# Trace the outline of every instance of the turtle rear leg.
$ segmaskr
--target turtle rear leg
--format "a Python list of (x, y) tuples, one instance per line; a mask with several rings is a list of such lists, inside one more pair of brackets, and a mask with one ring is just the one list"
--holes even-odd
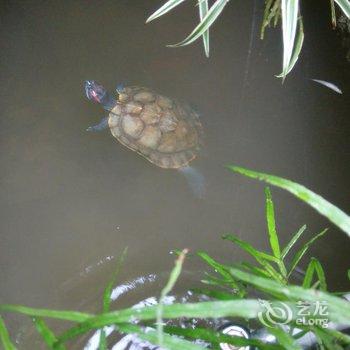
[(97, 132), (102, 131), (108, 128), (108, 117), (104, 117), (100, 122), (99, 124), (92, 126), (91, 126), (86, 129), (86, 131), (93, 132)]

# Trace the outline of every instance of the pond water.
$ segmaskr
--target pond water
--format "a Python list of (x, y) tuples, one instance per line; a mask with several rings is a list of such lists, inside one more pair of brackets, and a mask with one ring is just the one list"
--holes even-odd
[[(238, 248), (221, 240), (222, 233), (233, 232), (261, 249), (268, 249), (264, 210), (264, 185), (228, 172), (224, 165), (234, 164), (292, 179), (312, 189), (349, 213), (349, 194), (349, 67), (336, 32), (330, 31), (329, 17), (304, 7), (306, 39), (300, 62), (283, 85), (273, 76), (280, 72), (281, 52), (280, 30), (269, 30), (264, 41), (259, 40), (261, 9), (258, 1), (237, 1), (230, 3), (211, 31), (211, 58), (206, 60), (200, 42), (185, 48), (171, 49), (164, 46), (178, 41), (191, 31), (198, 17), (191, 1), (156, 22), (145, 25), (145, 20), (159, 5), (159, 1), (4, 1), (1, 5), (1, 83), (0, 156), (1, 162), (0, 303), (17, 303), (38, 307), (75, 309), (97, 311), (101, 293), (115, 265), (115, 258), (128, 246), (128, 255), (119, 280), (125, 281), (152, 274), (163, 276), (172, 267), (174, 258), (169, 252), (178, 248), (188, 248), (192, 251), (202, 250), (228, 264), (247, 257)], [(165, 95), (187, 101), (200, 113), (205, 135), (205, 143), (199, 157), (192, 163), (206, 178), (206, 196), (202, 199), (196, 198), (178, 172), (158, 168), (116, 142), (108, 131), (96, 134), (87, 133), (85, 128), (98, 122), (105, 115), (101, 108), (87, 100), (83, 90), (83, 81), (94, 78), (113, 92), (118, 83), (148, 86)], [(305, 238), (330, 226), (329, 235), (319, 240), (311, 250), (327, 268), (329, 285), (335, 290), (346, 287), (346, 270), (349, 266), (349, 243), (345, 235), (311, 209), (288, 194), (273, 188), (278, 228), (283, 244), (304, 222), (309, 226)], [(197, 272), (204, 266), (197, 258), (190, 258), (184, 268), (193, 277), (183, 279), (179, 286), (187, 288), (198, 279)], [(340, 95), (311, 81), (311, 77), (336, 83), (344, 92)], [(24, 324), (24, 319), (8, 318), (13, 332)], [(145, 296), (140, 293), (140, 298), (158, 293), (161, 283)], [(328, 2), (318, 10), (328, 14)], [(126, 298), (118, 306), (128, 306), (131, 301)]]

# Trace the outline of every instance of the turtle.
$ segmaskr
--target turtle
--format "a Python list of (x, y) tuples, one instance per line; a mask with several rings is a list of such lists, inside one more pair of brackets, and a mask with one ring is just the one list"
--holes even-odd
[(177, 100), (162, 95), (149, 88), (140, 86), (128, 86), (118, 85), (115, 95), (111, 94), (100, 84), (92, 80), (87, 80), (84, 84), (85, 92), (88, 99), (101, 104), (104, 109), (108, 112), (108, 116), (103, 118), (99, 123), (86, 129), (93, 132), (110, 129), (111, 133), (121, 144), (134, 151), (158, 167), (165, 169), (176, 169), (181, 171), (187, 178), (191, 187), (200, 197), (203, 190), (203, 176), (188, 164), (197, 156), (202, 145), (203, 129), (198, 114), (188, 105)]

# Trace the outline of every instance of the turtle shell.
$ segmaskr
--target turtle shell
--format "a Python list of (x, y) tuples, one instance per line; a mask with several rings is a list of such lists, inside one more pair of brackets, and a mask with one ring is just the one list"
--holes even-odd
[(201, 144), (202, 132), (202, 127), (197, 114), (187, 105), (161, 95), (147, 88), (141, 87), (126, 87), (118, 91), (118, 97), (116, 106), (109, 113), (108, 123), (112, 134), (118, 141), (130, 149), (137, 152), (151, 162), (160, 167), (165, 168), (180, 168), (186, 165), (195, 158), (198, 153)]

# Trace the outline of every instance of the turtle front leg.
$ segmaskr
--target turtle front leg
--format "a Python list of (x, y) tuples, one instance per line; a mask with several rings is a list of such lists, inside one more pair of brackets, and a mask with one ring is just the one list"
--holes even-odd
[(86, 131), (93, 132), (97, 132), (102, 131), (108, 128), (108, 117), (106, 117), (102, 119), (99, 124), (92, 126), (88, 127), (86, 130)]

